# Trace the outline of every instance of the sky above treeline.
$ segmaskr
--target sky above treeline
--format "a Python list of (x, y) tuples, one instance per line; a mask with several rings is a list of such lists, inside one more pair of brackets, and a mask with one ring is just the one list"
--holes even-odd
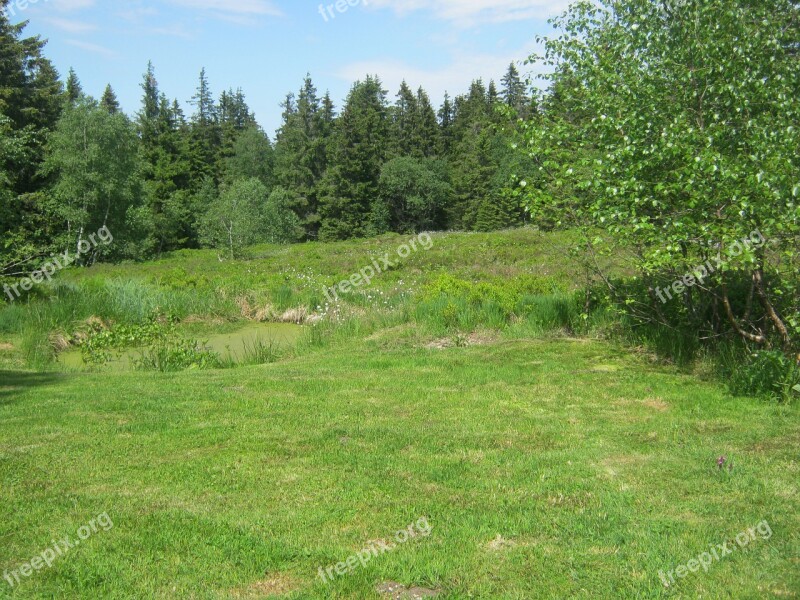
[(85, 92), (99, 98), (107, 82), (113, 86), (125, 111), (131, 115), (139, 109), (141, 94), (140, 84), (149, 59), (153, 61), (161, 91), (183, 103), (188, 116), (193, 111), (187, 103), (194, 93), (201, 68), (205, 68), (216, 98), (224, 89), (241, 87), (260, 124), (271, 136), (280, 124), (281, 103), (289, 91), (297, 92), (306, 73), (310, 73), (321, 95), (328, 89), (339, 109), (352, 83), (368, 74), (379, 74), (392, 101), (403, 78), (413, 87), (423, 86), (438, 106), (447, 90), (453, 96), (465, 92), (473, 78), (500, 80), (511, 61), (521, 61), (537, 49), (536, 36), (553, 32), (546, 20), (564, 11), (567, 0), (338, 0), (181, 0), (11, 0), (12, 22), (30, 21), (26, 32), (50, 40), (45, 51), (64, 77), (71, 66), (79, 75)]

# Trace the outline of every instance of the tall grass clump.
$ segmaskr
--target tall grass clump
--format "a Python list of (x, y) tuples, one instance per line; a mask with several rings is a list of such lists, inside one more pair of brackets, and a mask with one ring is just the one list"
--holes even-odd
[(23, 357), (27, 365), (36, 370), (46, 370), (52, 363), (55, 357), (55, 350), (50, 340), (48, 330), (29, 326), (23, 329), (22, 334), (21, 349)]
[(736, 395), (761, 397), (770, 400), (787, 402), (800, 399), (800, 364), (779, 350), (764, 350), (754, 351), (741, 342), (721, 344), (715, 356), (718, 374), (726, 381), (731, 392)]
[(241, 356), (234, 354), (223, 356), (220, 360), (220, 368), (234, 368), (240, 366), (251, 366), (269, 364), (276, 362), (283, 358), (287, 355), (287, 350), (273, 340), (265, 340), (259, 336), (251, 340), (243, 340), (243, 348)]
[(518, 306), (518, 312), (524, 329), (533, 333), (543, 334), (554, 331), (561, 331), (573, 335), (586, 332), (588, 315), (584, 315), (585, 298), (583, 294), (577, 293), (567, 294), (535, 295), (525, 295), (521, 300)]
[(59, 281), (49, 285), (37, 286), (36, 293), (12, 303), (0, 306), (0, 334), (21, 335), (23, 354), (31, 367), (38, 368), (52, 360), (54, 353), (48, 338), (50, 333), (61, 332), (67, 338), (91, 318), (122, 325), (143, 325), (162, 315), (174, 319), (182, 319), (192, 315), (208, 315), (235, 318), (240, 313), (234, 302), (208, 288), (179, 289), (172, 287), (164, 287), (139, 279), (112, 278), (107, 280), (85, 279), (79, 282)]
[(414, 318), (440, 333), (465, 332), (480, 328), (504, 330), (512, 324), (519, 325), (524, 322), (529, 333), (543, 333), (555, 330), (562, 330), (573, 333), (583, 327), (581, 295), (567, 290), (562, 284), (546, 278), (527, 276), (484, 282), (470, 282), (444, 273), (423, 289), (415, 307)]

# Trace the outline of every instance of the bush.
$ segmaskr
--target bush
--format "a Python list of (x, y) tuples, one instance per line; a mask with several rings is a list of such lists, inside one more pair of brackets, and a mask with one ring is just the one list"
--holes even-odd
[(264, 232), (264, 221), (263, 214), (268, 198), (268, 190), (260, 180), (253, 178), (237, 181), (223, 190), (217, 198), (213, 199), (201, 221), (200, 230), (201, 241), (206, 245), (226, 254), (231, 259), (240, 256), (244, 248), (259, 241)]
[(729, 383), (731, 391), (735, 394), (766, 397), (776, 400), (788, 400), (800, 393), (800, 366), (793, 360), (780, 351), (768, 350), (750, 355), (745, 361), (731, 364), (734, 368), (729, 369)]
[(272, 191), (267, 200), (263, 214), (265, 236), (268, 243), (285, 244), (296, 242), (303, 237), (303, 229), (300, 220), (290, 207), (298, 202), (289, 191), (281, 187), (277, 187)]
[(219, 355), (204, 347), (197, 340), (183, 340), (179, 339), (161, 341), (144, 351), (140, 357), (134, 363), (136, 369), (146, 371), (173, 372), (189, 369), (200, 369), (221, 368), (222, 362)]

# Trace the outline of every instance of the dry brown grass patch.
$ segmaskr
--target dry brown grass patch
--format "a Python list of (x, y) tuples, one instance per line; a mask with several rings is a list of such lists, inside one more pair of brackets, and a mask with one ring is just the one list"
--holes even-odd
[(284, 595), (297, 590), (300, 586), (298, 581), (291, 577), (285, 574), (272, 574), (266, 579), (255, 582), (247, 586), (231, 590), (231, 597), (239, 599), (254, 599)]

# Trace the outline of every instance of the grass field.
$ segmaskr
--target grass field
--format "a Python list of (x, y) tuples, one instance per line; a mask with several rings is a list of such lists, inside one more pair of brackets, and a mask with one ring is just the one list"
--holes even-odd
[[(210, 253), (183, 253), (159, 262), (69, 272), (63, 283), (99, 302), (69, 305), (62, 296), (0, 311), (0, 342), (6, 344), (0, 375), (0, 577), (1, 598), (391, 598), (391, 583), (446, 598), (792, 598), (800, 596), (800, 425), (796, 405), (731, 396), (721, 382), (660, 363), (643, 352), (558, 327), (559, 320), (520, 319), (503, 313), (505, 288), (485, 288), (499, 297), (478, 307), (424, 299), (427, 289), (445, 275), (490, 284), (527, 275), (562, 295), (580, 287), (579, 269), (567, 257), (571, 239), (522, 231), (499, 234), (438, 236), (431, 251), (417, 254), (344, 304), (347, 316), (330, 311), (317, 325), (308, 325), (296, 348), (271, 364), (176, 372), (65, 372), (27, 367), (21, 345), (33, 317), (64, 331), (95, 312), (107, 319), (137, 314), (132, 296), (101, 294), (103, 282), (116, 281), (117, 292), (135, 281), (168, 299), (197, 289), (198, 304), (174, 304), (183, 314), (234, 320), (264, 303), (312, 310), (320, 281), (329, 286), (369, 262), (365, 257), (403, 242), (399, 237), (337, 245), (256, 249), (252, 262), (218, 263)], [(421, 519), (430, 526), (428, 535), (419, 535), (324, 581), (318, 573), (382, 543)], [(67, 536), (79, 544), (17, 582), (13, 573)], [(684, 565), (721, 545), (730, 552), (679, 578)], [(549, 301), (527, 289), (522, 304), (539, 316)], [(658, 573), (676, 573), (667, 587)], [(88, 528), (102, 514), (105, 527)], [(194, 289), (177, 280), (196, 279)]]

